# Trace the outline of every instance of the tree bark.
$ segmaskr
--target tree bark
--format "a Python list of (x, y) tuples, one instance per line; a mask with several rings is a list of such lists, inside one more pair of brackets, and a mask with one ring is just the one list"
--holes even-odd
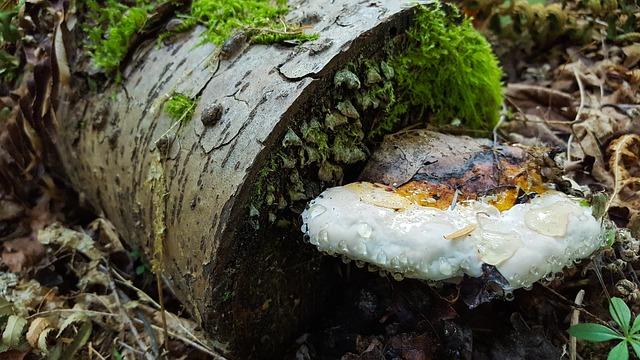
[[(99, 93), (81, 94), (68, 90), (58, 107), (59, 131), (56, 145), (70, 181), (96, 209), (113, 222), (125, 240), (144, 249), (149, 257), (154, 257), (154, 241), (161, 237), (163, 276), (180, 300), (209, 333), (219, 348), (231, 357), (269, 357), (282, 351), (282, 346), (299, 331), (299, 326), (319, 312), (330, 290), (331, 280), (320, 270), (323, 259), (298, 238), (289, 238), (286, 232), (257, 233), (243, 221), (248, 213), (248, 201), (257, 175), (269, 153), (278, 147), (289, 123), (305, 118), (306, 111), (333, 85), (333, 74), (356, 56), (373, 54), (381, 49), (386, 41), (409, 26), (414, 1), (387, 0), (356, 2), (349, 0), (291, 0), (287, 22), (313, 25), (308, 31), (320, 33), (318, 40), (293, 47), (235, 44), (235, 53), (221, 53), (211, 44), (201, 44), (201, 28), (182, 36), (169, 45), (159, 46), (152, 40), (138, 48), (123, 73), (123, 82)], [(175, 91), (200, 99), (192, 119), (177, 130), (162, 109), (164, 102)], [(220, 119), (206, 118), (216, 107), (224, 109)], [(165, 134), (171, 139), (167, 146), (155, 146)]]

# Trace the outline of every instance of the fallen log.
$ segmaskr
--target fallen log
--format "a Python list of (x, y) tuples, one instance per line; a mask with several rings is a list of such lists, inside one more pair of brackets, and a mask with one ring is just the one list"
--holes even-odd
[[(201, 41), (201, 27), (160, 48), (153, 40), (139, 47), (124, 70), (122, 83), (95, 94), (78, 85), (63, 91), (57, 110), (59, 125), (56, 143), (68, 179), (98, 211), (111, 220), (124, 238), (145, 251), (179, 299), (208, 332), (220, 350), (230, 357), (271, 357), (282, 352), (282, 348), (312, 316), (317, 315), (333, 291), (331, 273), (321, 270), (327, 260), (301, 240), (299, 216), (306, 202), (326, 188), (357, 177), (376, 139), (400, 126), (423, 121), (419, 116), (389, 120), (388, 108), (394, 102), (394, 69), (384, 60), (406, 42), (406, 31), (412, 24), (416, 11), (415, 2), (386, 0), (371, 2), (301, 0), (291, 2), (286, 22), (310, 25), (319, 39), (296, 46), (225, 43), (222, 50)], [(176, 93), (195, 100), (192, 120), (173, 122), (163, 106)]]

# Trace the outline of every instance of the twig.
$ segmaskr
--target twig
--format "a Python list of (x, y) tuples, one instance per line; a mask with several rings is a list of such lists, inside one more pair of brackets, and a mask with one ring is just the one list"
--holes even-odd
[(102, 360), (106, 360), (98, 351), (93, 348), (92, 343), (93, 342), (89, 342), (88, 347), (90, 353), (94, 353), (95, 354)]
[(139, 350), (134, 348), (127, 344), (123, 341), (119, 341), (119, 343), (120, 345), (128, 350), (141, 355), (146, 354), (146, 352), (143, 352)]
[[(162, 307), (154, 300), (141, 290), (133, 285), (127, 280), (123, 276), (113, 269), (111, 269), (112, 273), (117, 277), (117, 281), (123, 285), (135, 291), (140, 297), (144, 296), (146, 301), (147, 301), (154, 307), (159, 311)], [(202, 341), (183, 325), (178, 316), (170, 312), (166, 312), (174, 321), (191, 339), (201, 347), (205, 349), (204, 352), (215, 352), (215, 351), (202, 342)]]
[[(577, 356), (577, 352), (576, 348), (577, 344), (577, 340), (574, 336), (570, 336), (570, 360), (576, 360)], [(579, 319), (580, 309), (574, 309), (572, 313), (571, 320), (571, 326), (577, 325), (579, 323)], [(582, 288), (575, 297), (575, 303), (577, 306), (581, 306), (584, 298), (585, 292)]]
[(506, 106), (503, 102), (502, 107), (502, 111), (500, 115), (499, 120), (494, 127), (492, 131), (493, 135), (493, 145), (494, 151), (497, 144), (497, 140), (498, 134), (497, 135), (498, 130), (504, 122), (506, 118), (507, 110)]
[[(110, 271), (107, 271), (107, 275), (109, 280), (109, 287), (113, 294), (115, 299), (115, 301), (121, 315), (122, 315), (124, 322), (126, 322), (138, 344), (138, 345), (143, 351), (145, 358), (149, 360), (154, 360), (153, 356), (148, 352), (147, 346), (143, 343), (141, 338), (131, 319), (124, 309), (119, 297), (114, 281), (110, 274)], [(107, 269), (111, 269), (110, 268), (107, 264)]]
[(559, 120), (540, 120), (527, 118), (523, 116), (522, 118), (515, 118), (514, 116), (514, 121), (526, 122), (537, 123), (551, 124), (562, 125), (570, 125), (571, 123), (567, 121)]
[[(207, 354), (212, 356), (216, 360), (227, 360), (226, 358), (219, 354), (206, 347), (199, 344), (177, 333), (167, 330), (168, 335), (188, 344)], [(165, 331), (160, 327), (151, 323), (151, 327), (158, 331)], [(142, 323), (142, 320), (138, 319), (134, 319), (135, 322)]]
[(118, 314), (89, 310), (81, 309), (52, 309), (54, 310), (49, 310), (35, 313), (27, 317), (26, 318), (26, 319), (30, 319), (39, 316), (63, 312), (82, 312), (82, 313), (94, 315), (99, 316), (118, 316)]
[[(570, 124), (571, 129), (571, 133), (567, 142), (567, 161), (571, 161), (571, 146), (573, 138), (576, 137), (575, 134), (574, 125), (578, 123), (581, 119), (582, 112), (584, 108), (585, 98), (584, 87), (577, 69), (574, 66), (574, 75), (577, 81), (580, 93), (580, 104), (574, 120)], [(580, 142), (580, 146), (583, 146)]]
[(158, 296), (160, 307), (161, 317), (163, 330), (164, 339), (164, 343), (163, 341), (162, 346), (167, 350), (167, 346), (166, 344), (168, 340), (168, 334), (167, 325), (163, 295), (163, 286), (162, 282), (160, 278), (160, 270), (157, 270), (155, 275), (156, 279), (156, 285), (158, 290)]

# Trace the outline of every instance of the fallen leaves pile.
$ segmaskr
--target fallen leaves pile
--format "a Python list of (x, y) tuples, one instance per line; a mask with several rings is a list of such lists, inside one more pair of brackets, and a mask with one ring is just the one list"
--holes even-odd
[[(134, 268), (135, 259), (122, 245), (113, 226), (106, 219), (98, 218), (83, 228), (71, 229), (51, 219), (45, 223), (37, 222), (36, 230), (25, 236), (3, 242), (2, 262), (10, 271), (0, 274), (0, 327), (3, 331), (0, 353), (10, 351), (19, 359), (28, 353), (37, 354), (50, 359), (69, 359), (80, 351), (89, 356), (121, 358), (139, 358), (156, 359), (162, 357), (217, 358), (217, 354), (199, 331), (197, 325), (190, 320), (165, 310), (163, 320), (161, 304), (135, 285), (142, 274), (148, 271), (143, 263)], [(15, 210), (21, 207), (14, 203)]]

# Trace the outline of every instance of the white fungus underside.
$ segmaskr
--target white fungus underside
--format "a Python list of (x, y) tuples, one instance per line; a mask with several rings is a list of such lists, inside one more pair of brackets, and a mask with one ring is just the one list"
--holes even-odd
[(600, 247), (600, 224), (591, 214), (591, 208), (581, 206), (573, 199), (562, 193), (550, 191), (501, 213), (494, 207), (480, 201), (470, 201), (459, 204), (453, 209), (444, 210), (416, 205), (398, 195), (367, 183), (354, 183), (346, 186), (331, 188), (312, 201), (302, 215), (304, 224), (302, 228), (311, 243), (326, 253), (343, 255), (351, 259), (365, 262), (404, 277), (428, 280), (446, 280), (466, 275), (480, 277), (483, 262), (495, 266), (513, 288), (527, 287), (547, 274), (557, 273), (574, 261), (587, 257)]

